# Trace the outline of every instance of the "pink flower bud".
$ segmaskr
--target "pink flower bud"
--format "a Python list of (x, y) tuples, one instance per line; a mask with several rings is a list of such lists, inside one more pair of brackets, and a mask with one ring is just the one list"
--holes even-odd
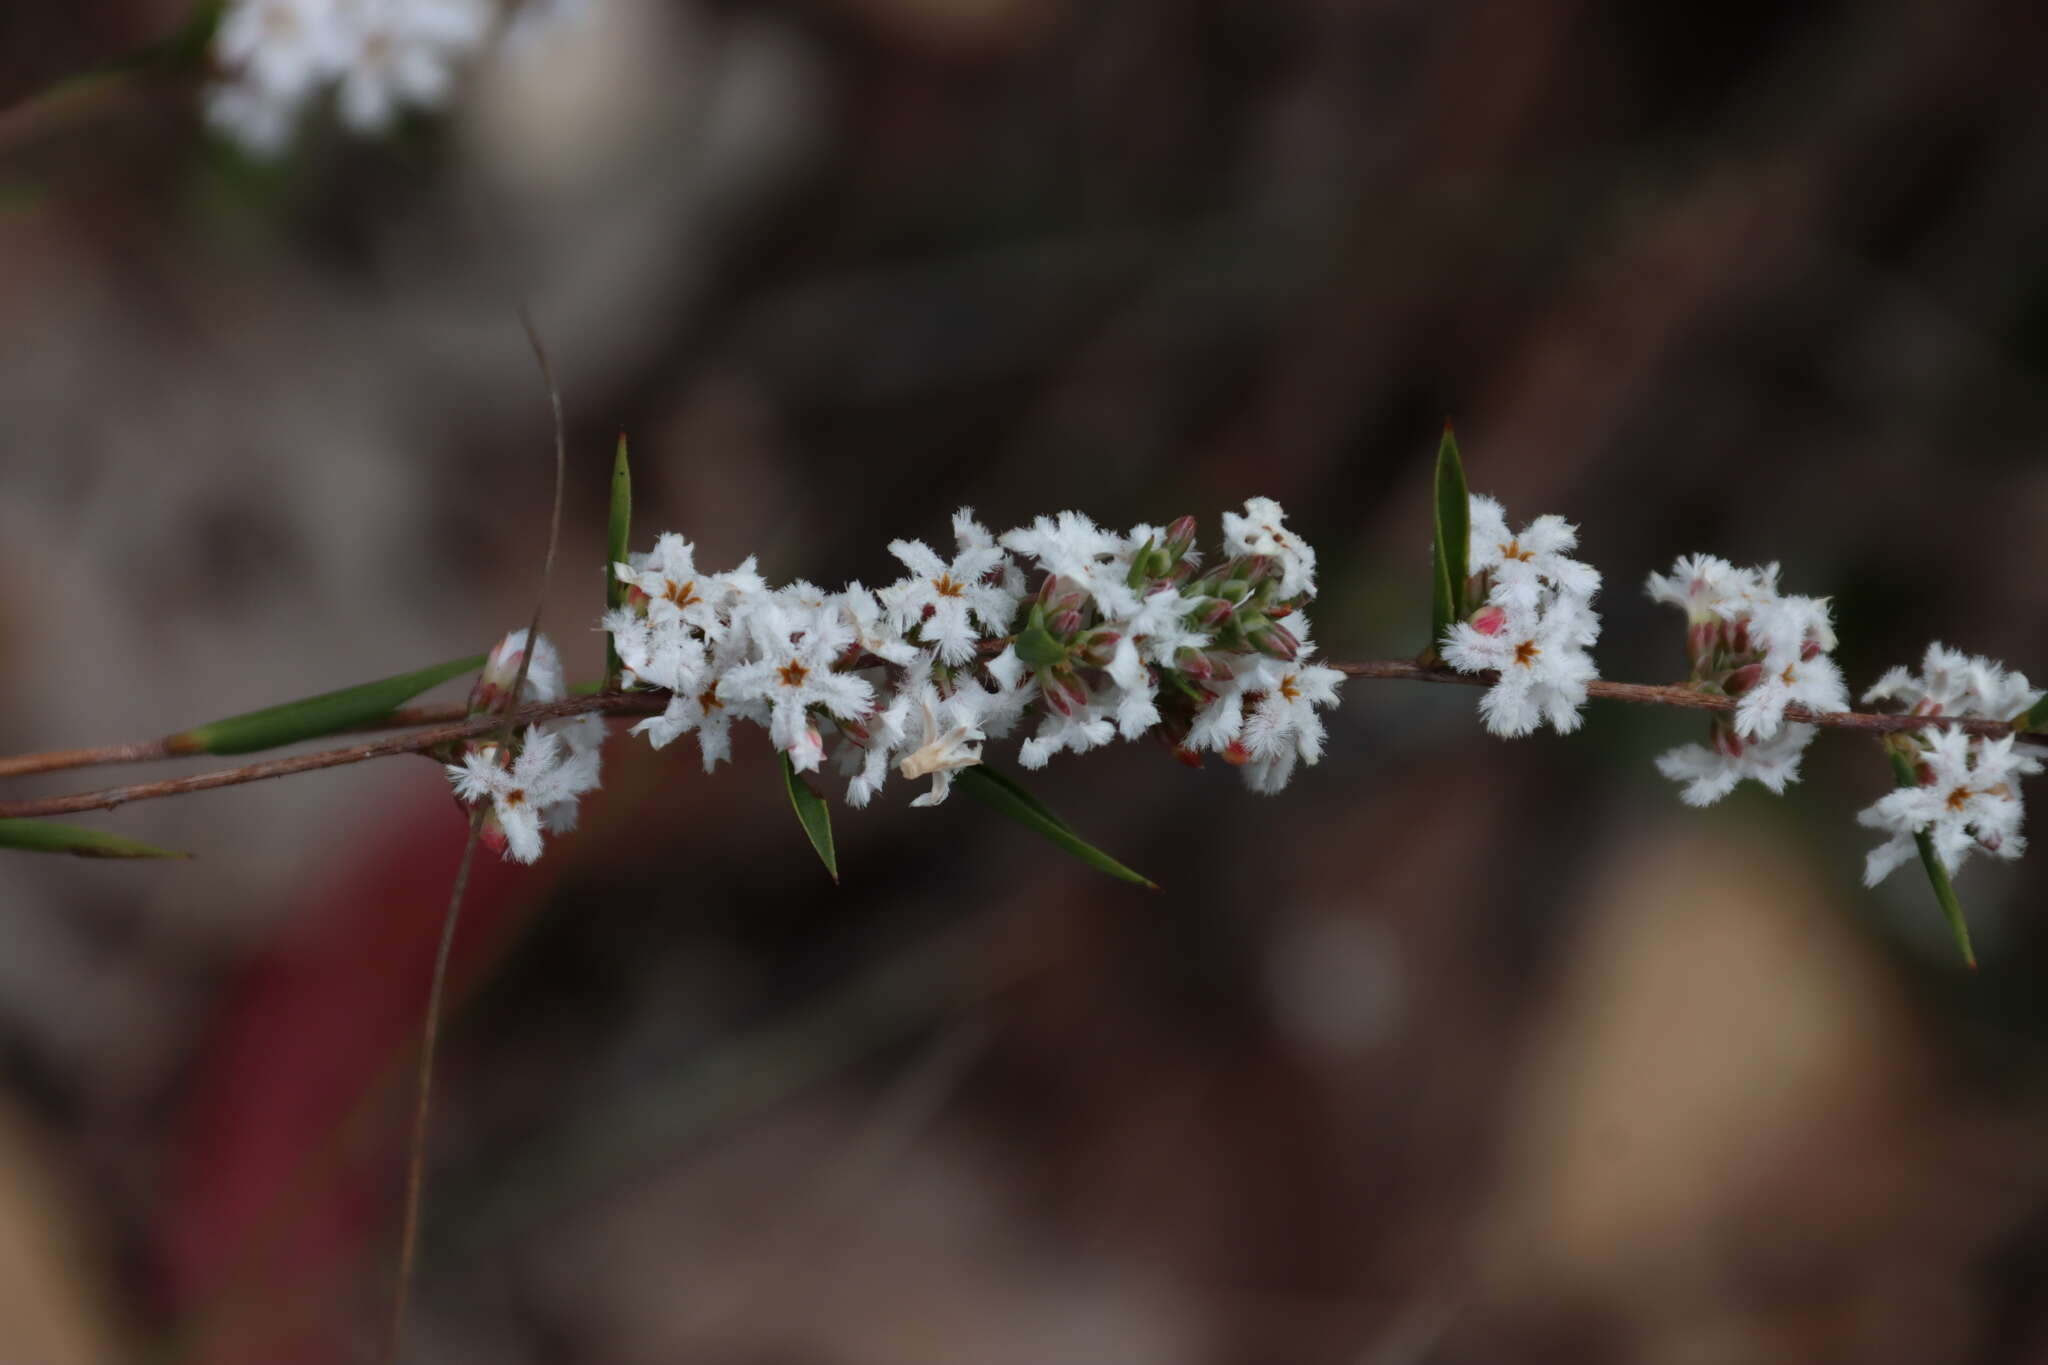
[(1507, 623), (1508, 615), (1505, 609), (1496, 605), (1490, 605), (1483, 608), (1472, 616), (1470, 620), (1472, 627), (1480, 633), (1489, 637), (1498, 635)]
[(1080, 630), (1083, 622), (1082, 614), (1077, 610), (1070, 608), (1060, 612), (1051, 618), (1047, 627), (1054, 636), (1062, 638), (1070, 637)]
[(1206, 629), (1215, 629), (1231, 619), (1234, 613), (1234, 609), (1229, 601), (1219, 598), (1207, 599), (1198, 617), (1199, 624)]
[(1759, 662), (1746, 665), (1729, 673), (1723, 684), (1723, 689), (1729, 696), (1740, 696), (1756, 685), (1762, 675), (1762, 664)]
[(1173, 561), (1177, 562), (1183, 558), (1192, 547), (1199, 533), (1198, 523), (1192, 515), (1184, 515), (1173, 522), (1166, 528), (1166, 550)]

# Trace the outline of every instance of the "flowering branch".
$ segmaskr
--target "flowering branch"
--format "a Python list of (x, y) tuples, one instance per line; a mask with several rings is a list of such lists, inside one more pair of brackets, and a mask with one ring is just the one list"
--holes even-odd
[[(526, 705), (509, 714), (470, 716), (464, 703), (408, 708), (364, 729), (384, 729), (433, 722), (428, 728), (384, 739), (181, 777), (65, 795), (0, 803), (0, 818), (51, 816), (112, 809), (124, 804), (259, 781), (403, 754), (424, 754), (489, 733), (582, 715), (645, 717), (661, 715), (671, 700), (664, 692), (597, 693)], [(1826, 728), (1885, 735), (1941, 726), (1988, 738), (2024, 732), (2011, 723), (1966, 716), (1812, 711), (1794, 704), (1786, 709), (1787, 719)], [(167, 751), (162, 740), (0, 758), (0, 777), (44, 772), (96, 763), (117, 763), (192, 756), (192, 750)], [(1735, 698), (1696, 691), (1687, 684), (1645, 684), (1597, 680), (1587, 684), (1590, 697), (1653, 706), (1732, 713), (1737, 705)], [(1487, 674), (1465, 674), (1403, 660), (1330, 661), (1325, 665), (1352, 678), (1491, 686), (1496, 680)]]

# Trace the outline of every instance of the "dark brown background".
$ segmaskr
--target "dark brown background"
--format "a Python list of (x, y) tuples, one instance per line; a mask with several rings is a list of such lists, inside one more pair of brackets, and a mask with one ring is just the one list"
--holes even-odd
[[(133, 738), (480, 648), (530, 609), (548, 508), (546, 410), (513, 315), (529, 299), (562, 372), (573, 458), (565, 560), (547, 614), (578, 675), (595, 672), (605, 470), (616, 431), (634, 437), (641, 531), (685, 530), (715, 565), (758, 552), (770, 577), (885, 580), (892, 536), (937, 536), (962, 502), (999, 525), (1070, 506), (1125, 525), (1278, 496), (1323, 556), (1317, 637), (1334, 657), (1412, 655), (1426, 619), (1425, 481), (1438, 424), (1456, 418), (1476, 488), (1578, 521), (1603, 573), (1607, 676), (1664, 681), (1682, 669), (1681, 628), (1639, 585), (1683, 551), (1783, 562), (1789, 589), (1834, 595), (1852, 687), (1938, 638), (2040, 673), (2048, 524), (2048, 117), (2035, 4), (940, 0), (598, 1), (577, 30), (479, 73), (458, 109), (378, 145), (313, 128), (282, 166), (252, 166), (201, 134), (192, 77), (137, 80), (0, 113), (0, 747), (13, 751)], [(1794, 794), (1688, 811), (1650, 765), (1698, 719), (1597, 707), (1579, 737), (1490, 740), (1463, 690), (1354, 683), (1323, 763), (1275, 800), (1136, 746), (1058, 762), (1035, 785), (1080, 827), (1167, 887), (1153, 897), (1104, 881), (966, 802), (841, 814), (842, 888), (810, 860), (760, 743), (709, 779), (688, 752), (617, 743), (603, 795), (533, 873), (490, 869), (470, 907), (476, 953), (446, 1051), (416, 1348), (438, 1361), (881, 1365), (971, 1362), (2048, 1361), (2048, 1115), (2039, 975), (2048, 956), (2039, 861), (1962, 877), (1987, 967), (1966, 978), (1912, 869), (1866, 893), (1854, 815), (1888, 780), (1863, 741), (1824, 738)], [(197, 850), (190, 866), (7, 864), (0, 871), (0, 1333), (21, 1360), (368, 1360), (380, 1334), (398, 1198), (405, 1048), (462, 825), (435, 771), (406, 760), (124, 810), (97, 823)], [(176, 26), (175, 5), (99, 1), (0, 10), (0, 96), (13, 101)]]

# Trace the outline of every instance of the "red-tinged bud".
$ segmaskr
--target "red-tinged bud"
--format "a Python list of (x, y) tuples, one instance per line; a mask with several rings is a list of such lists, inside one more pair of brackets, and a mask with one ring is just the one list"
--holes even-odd
[(1505, 627), (1508, 619), (1508, 611), (1497, 605), (1489, 605), (1474, 614), (1470, 619), (1469, 624), (1480, 633), (1489, 637), (1498, 635)]
[(1070, 674), (1055, 675), (1055, 679), (1076, 705), (1084, 706), (1088, 704), (1090, 697), (1086, 686), (1077, 678)]
[(1745, 746), (1741, 738), (1726, 723), (1716, 723), (1713, 728), (1713, 744), (1715, 749), (1727, 757), (1738, 758), (1742, 755)]
[(1099, 631), (1092, 634), (1083, 648), (1083, 657), (1095, 667), (1106, 667), (1111, 661), (1122, 638), (1120, 633), (1112, 631)]
[(1819, 642), (1811, 638), (1802, 643), (1800, 658), (1804, 661), (1811, 661), (1820, 655), (1823, 651)]
[(1206, 599), (1198, 615), (1198, 622), (1204, 629), (1216, 629), (1232, 618), (1234, 609), (1230, 602), (1221, 598)]
[(1283, 662), (1291, 662), (1296, 658), (1299, 647), (1298, 640), (1282, 626), (1268, 625), (1263, 628), (1248, 631), (1247, 638), (1252, 647), (1260, 653)]
[(497, 710), (510, 694), (518, 678), (526, 656), (524, 645), (526, 632), (522, 630), (501, 637), (489, 653), (470, 694), (468, 708), (473, 715)]
[(1746, 665), (1731, 672), (1723, 682), (1723, 689), (1729, 696), (1741, 696), (1755, 686), (1763, 672), (1761, 662)]
[(644, 609), (652, 597), (636, 584), (629, 586), (626, 596), (626, 604), (637, 609)]
[(1194, 545), (1199, 533), (1198, 523), (1192, 515), (1183, 515), (1171, 523), (1165, 531), (1167, 553), (1176, 561), (1182, 559)]
[(1252, 760), (1253, 756), (1250, 751), (1241, 741), (1233, 740), (1220, 752), (1220, 756), (1225, 762), (1235, 766), (1240, 766)]
[(1728, 635), (1730, 652), (1739, 655), (1748, 654), (1751, 650), (1749, 620), (1745, 617), (1735, 623)]
[(1264, 609), (1268, 619), (1277, 621), (1294, 614), (1298, 609), (1297, 605), (1291, 601), (1270, 604)]
[(509, 845), (509, 840), (498, 819), (494, 807), (487, 807), (478, 828), (479, 843), (489, 851), (501, 857), (506, 856)]
[(1073, 636), (1081, 629), (1083, 622), (1082, 614), (1078, 610), (1069, 608), (1051, 617), (1047, 627), (1053, 635), (1063, 639)]
[(1053, 611), (1057, 613), (1070, 611), (1079, 612), (1085, 609), (1089, 601), (1089, 595), (1085, 589), (1077, 586), (1071, 586), (1057, 597), (1053, 605)]
[(867, 727), (859, 721), (840, 718), (836, 720), (839, 729), (865, 748), (871, 743), (871, 733)]
[(1192, 678), (1203, 680), (1211, 678), (1214, 672), (1210, 656), (1199, 650), (1190, 647), (1181, 649), (1176, 653), (1175, 660), (1176, 667), (1183, 673)]
[(1228, 600), (1233, 603), (1240, 603), (1250, 595), (1250, 584), (1242, 577), (1232, 577), (1223, 581), (1217, 590), (1217, 596)]
[(1207, 655), (1211, 670), (1211, 680), (1220, 682), (1234, 679), (1236, 675), (1236, 668), (1229, 657), (1211, 653)]
[(1177, 745), (1172, 748), (1173, 755), (1179, 762), (1191, 768), (1200, 769), (1203, 765), (1203, 754), (1199, 751), (1190, 749), (1183, 745)]
[(1040, 688), (1041, 698), (1048, 707), (1062, 716), (1072, 715), (1072, 706), (1065, 694), (1050, 678), (1041, 679)]
[(1249, 586), (1255, 587), (1278, 576), (1278, 563), (1273, 557), (1261, 554), (1248, 556), (1243, 561), (1243, 569), (1241, 575)]
[(1919, 785), (1926, 786), (1934, 785), (1935, 776), (1931, 766), (1924, 760), (1916, 762), (1914, 770)]
[(1721, 633), (1721, 625), (1717, 620), (1695, 621), (1689, 626), (1687, 636), (1687, 656), (1696, 676), (1708, 672), (1708, 667)]
[(1060, 590), (1061, 579), (1056, 575), (1049, 575), (1042, 584), (1037, 594), (1037, 601), (1040, 605), (1049, 607)]

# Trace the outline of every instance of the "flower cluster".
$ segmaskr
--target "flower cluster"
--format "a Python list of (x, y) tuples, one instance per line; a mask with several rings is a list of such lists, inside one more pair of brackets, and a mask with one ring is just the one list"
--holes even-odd
[[(460, 764), (445, 765), (459, 801), (473, 805), (488, 799), (491, 803), (479, 836), (488, 848), (528, 864), (540, 856), (542, 831), (565, 832), (576, 827), (578, 797), (599, 786), (599, 764), (606, 723), (597, 715), (586, 715), (530, 727), (504, 744), (493, 738), (472, 741), (463, 747)], [(527, 632), (522, 629), (505, 636), (491, 652), (470, 698), (469, 708), (474, 715), (499, 710), (515, 683), (527, 645)], [(554, 701), (565, 696), (563, 669), (556, 648), (543, 635), (535, 646), (519, 696), (523, 702)]]
[(1795, 703), (1815, 711), (1847, 710), (1848, 700), (1840, 669), (1829, 655), (1836, 643), (1826, 599), (1780, 593), (1777, 564), (1742, 570), (1715, 556), (1695, 555), (1679, 560), (1670, 575), (1650, 574), (1646, 589), (1655, 600), (1684, 608), (1688, 615), (1687, 650), (1693, 686), (1699, 691), (1738, 699), (1734, 712), (1714, 715), (1710, 746), (1688, 745), (1667, 752), (1657, 762), (1664, 776), (1684, 784), (1683, 800), (1696, 806), (1712, 805), (1747, 778), (1777, 793), (1797, 777), (1799, 763), (1816, 727), (1785, 720), (1786, 707)]
[[(2016, 746), (2011, 734), (1990, 739), (1953, 728), (1929, 727), (1891, 740), (1909, 763), (1917, 784), (1896, 789), (1859, 814), (1860, 824), (1890, 833), (1891, 837), (1868, 854), (1864, 881), (1872, 886), (1917, 853), (1917, 835), (1926, 834), (1945, 868), (1952, 874), (1971, 851), (1979, 849), (2003, 859), (2016, 859), (2026, 847), (2020, 832), (2023, 810), (2018, 777), (2041, 772), (2041, 762)], [(2044, 695), (2022, 675), (1986, 658), (1967, 656), (1936, 643), (1929, 646), (1918, 675), (1898, 666), (1889, 671), (1864, 696), (1865, 703), (1891, 703), (1907, 714), (2011, 721), (2025, 714)]]
[[(499, 17), (496, 0), (227, 0), (212, 51), (223, 78), (208, 92), (208, 121), (255, 153), (273, 155), (284, 149), (305, 109), (331, 88), (344, 123), (360, 133), (382, 132), (407, 108), (434, 109), (448, 101), (458, 70), (485, 46)], [(536, 19), (564, 8), (559, 0), (528, 0), (513, 20), (514, 30), (527, 31)]]
[(832, 593), (802, 581), (771, 590), (749, 559), (735, 570), (710, 574), (697, 567), (691, 542), (671, 533), (613, 569), (630, 599), (603, 620), (631, 685), (664, 689), (672, 695), (665, 712), (633, 727), (658, 747), (695, 732), (707, 770), (730, 754), (730, 726), (739, 719), (762, 726), (796, 769), (814, 772), (834, 747), (851, 805), (867, 805), (894, 771), (933, 784), (913, 805), (941, 802), (956, 771), (980, 763), (983, 745), (1034, 721), (1018, 755), (1024, 767), (1041, 767), (1055, 754), (1152, 734), (1192, 764), (1209, 751), (1242, 768), (1250, 785), (1264, 792), (1284, 787), (1297, 762), (1316, 762), (1325, 736), (1318, 708), (1335, 704), (1340, 672), (1314, 663), (1303, 605), (1314, 593), (1314, 552), (1287, 529), (1278, 503), (1253, 498), (1242, 515), (1226, 514), (1224, 554), (1205, 569), (1196, 551), (1193, 518), (1119, 534), (1069, 511), (996, 536), (964, 509), (953, 518), (951, 552), (904, 539), (889, 545), (906, 575), (877, 591), (856, 583)]
[(1577, 545), (1576, 527), (1553, 514), (1539, 517), (1517, 535), (1509, 530), (1502, 506), (1489, 496), (1470, 496), (1467, 601), (1483, 603), (1466, 620), (1455, 622), (1440, 644), (1443, 660), (1461, 673), (1496, 672), (1498, 679), (1479, 701), (1480, 712), (1491, 732), (1508, 738), (1527, 734), (1547, 720), (1560, 734), (1576, 730), (1589, 683), (1599, 675), (1588, 651), (1599, 636), (1599, 619), (1590, 604), (1602, 581), (1598, 571), (1568, 555)]

